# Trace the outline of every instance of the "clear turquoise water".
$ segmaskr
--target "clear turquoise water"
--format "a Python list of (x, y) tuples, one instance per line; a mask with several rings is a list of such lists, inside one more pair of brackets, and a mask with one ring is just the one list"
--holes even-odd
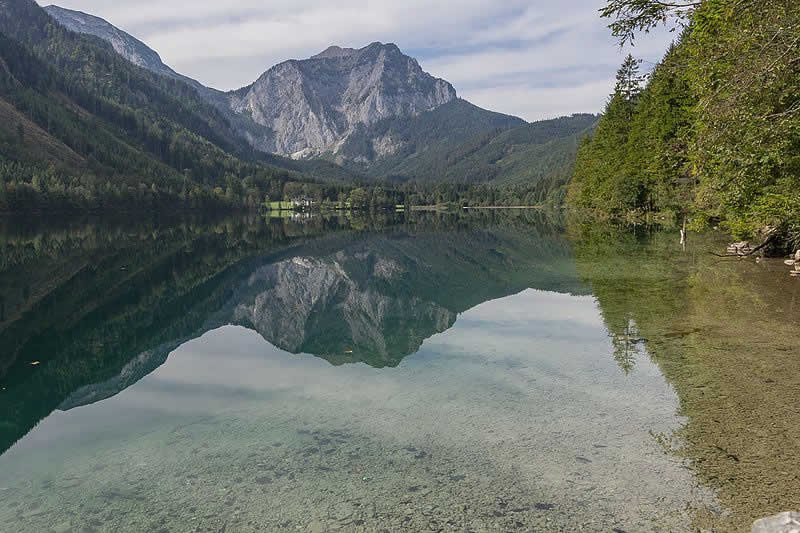
[[(97, 272), (62, 280), (54, 301), (45, 296), (5, 331), (21, 336), (20, 322), (36, 316), (41, 327), (23, 341), (3, 379), (8, 446), (0, 458), (0, 530), (12, 532), (155, 531), (694, 531), (700, 516), (723, 520), (731, 511), (685, 453), (681, 432), (688, 422), (677, 393), (639, 335), (630, 335), (626, 366), (619, 363), (619, 335), (611, 332), (601, 304), (576, 269), (572, 248), (562, 234), (537, 221), (533, 227), (486, 223), (456, 228), (384, 230), (377, 232), (324, 231), (301, 242), (285, 236), (251, 245), (222, 265), (213, 264), (208, 243), (195, 242), (123, 270), (111, 289), (93, 289), (103, 275)], [(213, 245), (229, 250), (242, 233), (209, 231)], [(130, 261), (131, 249), (123, 246), (103, 261)], [(161, 242), (188, 238), (186, 232), (160, 234)], [(69, 264), (61, 252), (49, 255), (48, 262)], [(89, 248), (88, 255), (108, 252), (105, 244)], [(80, 315), (59, 324), (69, 310)], [(41, 340), (49, 332), (56, 344)]]

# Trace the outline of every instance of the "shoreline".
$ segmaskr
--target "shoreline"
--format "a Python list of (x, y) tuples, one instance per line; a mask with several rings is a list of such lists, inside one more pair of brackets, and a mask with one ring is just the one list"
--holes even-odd
[(466, 210), (510, 210), (514, 209), (518, 210), (520, 209), (531, 210), (535, 210), (542, 209), (544, 206), (476, 206), (474, 207), (470, 206), (466, 206), (461, 209)]

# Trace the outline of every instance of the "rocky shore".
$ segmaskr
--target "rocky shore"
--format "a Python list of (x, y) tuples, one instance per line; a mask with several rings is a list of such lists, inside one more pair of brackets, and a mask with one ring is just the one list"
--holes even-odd
[(800, 249), (795, 254), (793, 258), (787, 259), (785, 262), (786, 265), (794, 268), (790, 271), (790, 275), (794, 277), (800, 277)]
[[(762, 251), (767, 243), (754, 247), (747, 241), (731, 243), (728, 247), (727, 252), (729, 257), (745, 257), (756, 256), (759, 260), (761, 257), (758, 253)], [(794, 255), (788, 257), (784, 260), (785, 265), (792, 267), (789, 273), (792, 277), (796, 277), (800, 278), (800, 250), (797, 250)]]

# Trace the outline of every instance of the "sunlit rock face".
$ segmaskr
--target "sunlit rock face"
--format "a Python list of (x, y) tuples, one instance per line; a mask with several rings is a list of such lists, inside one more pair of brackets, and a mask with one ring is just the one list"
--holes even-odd
[[(389, 118), (413, 117), (423, 112), (432, 110), (457, 98), (455, 89), (447, 82), (425, 73), (416, 60), (405, 55), (393, 44), (374, 43), (360, 50), (332, 47), (310, 59), (288, 61), (271, 68), (253, 84), (231, 94), (231, 104), (235, 112), (248, 115), (256, 122), (273, 130), (271, 138), (261, 140), (258, 148), (285, 155), (304, 157), (329, 152), (335, 153), (359, 126), (368, 126)], [(382, 139), (381, 153), (392, 153), (395, 148)]]
[(375, 366), (395, 366), (404, 357), (417, 350), (425, 338), (450, 328), (456, 319), (457, 314), (432, 302), (422, 301), (418, 296), (382, 293), (373, 281), (387, 281), (404, 275), (403, 266), (387, 258), (365, 257), (372, 265), (369, 279), (357, 279), (348, 273), (336, 256), (323, 259), (296, 257), (278, 263), (265, 266), (254, 273), (249, 280), (250, 285), (266, 288), (257, 294), (253, 302), (240, 303), (234, 311), (234, 322), (248, 324), (271, 343), (289, 352), (307, 352), (322, 356), (336, 364), (363, 360)]

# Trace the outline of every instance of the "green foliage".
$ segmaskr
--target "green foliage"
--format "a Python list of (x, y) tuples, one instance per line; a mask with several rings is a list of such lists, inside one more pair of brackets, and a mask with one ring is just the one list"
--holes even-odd
[[(478, 136), (495, 134), (510, 128), (525, 125), (521, 119), (481, 109), (463, 100), (459, 99), (417, 116), (400, 119), (386, 119), (368, 127), (362, 126), (350, 136), (339, 153), (350, 160), (365, 156), (373, 163), (368, 166), (350, 164), (352, 168), (366, 172), (375, 177), (390, 177), (408, 179), (437, 180), (447, 166), (444, 154)], [(372, 145), (372, 139), (383, 139), (395, 149), (390, 155), (378, 153)]]
[[(491, 182), (497, 186), (525, 184), (536, 187), (535, 202), (557, 203), (563, 197), (563, 189), (571, 173), (580, 138), (594, 126), (598, 118), (587, 113), (527, 124), (515, 118), (485, 111), (462, 100), (457, 100), (427, 113), (401, 121), (385, 121), (358, 131), (349, 138), (342, 152), (351, 158), (367, 152), (373, 160), (370, 165), (350, 164), (350, 168), (380, 178), (388, 178), (395, 181), (478, 183)], [(387, 156), (374, 153), (371, 138), (383, 138), (396, 145), (397, 151)]]
[[(116, 54), (109, 44), (94, 37), (72, 33), (53, 21), (47, 13), (30, 0), (9, 0), (0, 12), (0, 112), (11, 115), (15, 122), (0, 125), (0, 171), (7, 183), (6, 200), (0, 204), (0, 211), (37, 210), (137, 209), (143, 206), (199, 208), (210, 205), (250, 207), (261, 205), (267, 196), (279, 197), (287, 181), (315, 181), (301, 174), (308, 169), (283, 160), (253, 153), (236, 133), (226, 117), (185, 83), (138, 68)], [(45, 181), (55, 186), (49, 189), (32, 186), (33, 177), (47, 170), (51, 163), (57, 167)], [(334, 174), (324, 162), (311, 169)], [(220, 195), (213, 191), (219, 186), (224, 192)], [(264, 165), (264, 161), (284, 169)]]
[[(732, 233), (745, 238), (766, 226), (776, 226), (791, 235), (800, 217), (800, 100), (797, 64), (800, 53), (800, 13), (795, 2), (784, 0), (708, 0), (683, 11), (690, 25), (651, 75), (644, 91), (634, 100), (618, 85), (592, 140), (582, 145), (569, 195), (571, 205), (617, 215), (646, 211), (682, 211), (700, 221), (721, 220)], [(645, 1), (639, 2), (610, 2), (607, 11), (626, 18), (629, 29), (641, 29), (634, 13), (621, 7), (659, 4), (662, 13), (674, 13), (674, 5)]]
[[(592, 138), (585, 141), (579, 151), (573, 180), (570, 185), (569, 202), (574, 205), (613, 214), (622, 214), (637, 210), (664, 210), (672, 207), (673, 192), (660, 187), (657, 195), (651, 188), (651, 183), (660, 183), (659, 168), (648, 165), (648, 161), (642, 155), (652, 145), (656, 129), (669, 124), (680, 124), (680, 117), (671, 116), (672, 108), (658, 110), (651, 89), (661, 86), (659, 71), (654, 73), (646, 90), (642, 90), (643, 77), (639, 73), (639, 62), (629, 55), (617, 73), (617, 82), (614, 93), (608, 101), (603, 115)], [(672, 138), (670, 131), (660, 131), (658, 136), (665, 142)], [(678, 99), (677, 93), (664, 96)], [(670, 90), (669, 86), (658, 90)]]
[(800, 55), (800, 12), (795, 2), (785, 0), (753, 1), (712, 0), (705, 3), (697, 12), (698, 27), (687, 44), (693, 59), (690, 64), (692, 88), (698, 98), (696, 131), (696, 141), (690, 148), (690, 155), (700, 178), (697, 202), (700, 209), (727, 220), (745, 235), (765, 225), (785, 226), (800, 218), (800, 85), (797, 75), (797, 62)]
[(613, 35), (619, 39), (621, 45), (634, 42), (637, 33), (642, 32), (646, 33), (659, 26), (674, 22), (680, 23), (688, 18), (701, 3), (701, 1), (678, 0), (671, 2), (665, 2), (661, 0), (608, 0), (607, 5), (600, 10), (601, 17), (615, 19), (610, 25)]
[(357, 188), (350, 192), (349, 203), (352, 208), (357, 209), (365, 209), (368, 205), (368, 198), (367, 191), (362, 188)]
[(450, 149), (440, 151), (430, 155), (438, 158), (433, 170), (424, 171), (432, 180), (474, 184), (486, 182), (498, 187), (512, 185), (524, 186), (533, 190), (535, 198), (525, 204), (547, 203), (558, 204), (563, 188), (572, 172), (574, 162), (580, 141), (594, 126), (597, 120), (597, 116), (585, 114), (537, 122), (498, 132), (491, 132), (474, 138)]
[(628, 104), (627, 110), (631, 118), (635, 107), (638, 103), (642, 92), (642, 85), (647, 78), (640, 73), (641, 60), (635, 59), (630, 53), (625, 59), (618, 71), (616, 76), (615, 95), (619, 95), (624, 102)]

